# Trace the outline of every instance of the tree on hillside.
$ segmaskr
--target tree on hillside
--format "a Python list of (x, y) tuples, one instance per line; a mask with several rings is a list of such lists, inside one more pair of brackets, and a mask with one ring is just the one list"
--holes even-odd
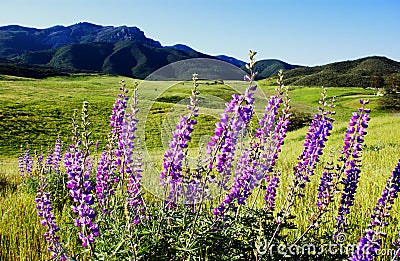
[(381, 100), (380, 99), (380, 103), (382, 107), (391, 109), (398, 110), (400, 111), (400, 75), (398, 74), (393, 74), (386, 79), (385, 83), (385, 93)]
[(380, 88), (384, 87), (385, 82), (381, 74), (375, 73), (371, 75), (370, 82), (370, 86), (376, 91)]

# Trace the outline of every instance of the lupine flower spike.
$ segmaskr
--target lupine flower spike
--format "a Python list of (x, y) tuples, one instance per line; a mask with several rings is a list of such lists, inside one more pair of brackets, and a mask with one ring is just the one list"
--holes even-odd
[(163, 169), (160, 174), (161, 185), (164, 186), (165, 193), (168, 193), (166, 200), (168, 207), (174, 207), (176, 204), (179, 196), (183, 194), (183, 188), (182, 186), (184, 179), (182, 172), (182, 166), (185, 155), (184, 150), (188, 147), (188, 143), (191, 139), (191, 134), (193, 131), (194, 125), (198, 123), (195, 119), (198, 115), (198, 100), (197, 95), (199, 94), (196, 88), (197, 86), (197, 74), (193, 74), (194, 87), (188, 108), (190, 111), (187, 116), (181, 116), (176, 128), (172, 134), (172, 138), (169, 142), (169, 149), (165, 152), (163, 162)]
[(25, 153), (21, 153), (18, 159), (18, 166), (19, 172), (21, 177), (25, 177), (26, 174), (28, 177), (32, 176), (33, 170), (33, 159), (31, 155), (28, 146), (24, 152)]
[(360, 241), (350, 260), (355, 261), (369, 261), (378, 255), (378, 251), (382, 245), (382, 237), (386, 235), (382, 230), (388, 224), (387, 220), (390, 215), (390, 210), (391, 210), (395, 200), (400, 192), (400, 158), (394, 170), (391, 175), (387, 180), (386, 185), (378, 202), (372, 213), (371, 217), (371, 221), (366, 230), (364, 236), (360, 238)]
[[(93, 187), (89, 179), (92, 168), (92, 165), (88, 148), (90, 144), (88, 140), (88, 135), (84, 133), (89, 133), (85, 128), (83, 134), (84, 140), (80, 139), (77, 135), (77, 128), (75, 125), (74, 130), (74, 135), (73, 139), (76, 143), (70, 146), (64, 157), (64, 164), (69, 181), (66, 183), (74, 203), (71, 207), (72, 211), (78, 216), (74, 220), (74, 225), (77, 227), (81, 227), (81, 231), (78, 235), (81, 241), (83, 247), (90, 247), (94, 241), (94, 237), (99, 236), (99, 230), (98, 226), (94, 221), (96, 214), (93, 206), (94, 202), (94, 198), (92, 193)], [(84, 103), (82, 111), (82, 118), (84, 119), (83, 126), (88, 126), (88, 122), (84, 122), (87, 118), (87, 103)], [(82, 143), (86, 147), (82, 150), (80, 147)]]
[[(283, 101), (282, 97), (283, 85), (283, 80), (277, 90), (278, 96), (271, 96), (260, 121), (260, 128), (257, 129), (255, 135), (256, 139), (251, 143), (250, 148), (244, 150), (238, 162), (235, 174), (236, 177), (232, 186), (222, 202), (214, 209), (213, 214), (222, 216), (228, 207), (232, 207), (234, 202), (237, 201), (238, 205), (243, 205), (252, 192), (254, 188), (258, 187), (261, 179), (269, 179), (268, 173), (272, 172), (275, 161), (280, 151), (280, 147), (283, 143), (283, 140), (286, 135), (289, 114), (288, 113), (288, 100), (286, 96), (285, 101), (285, 106), (282, 117), (279, 119), (282, 121), (276, 124), (278, 110)], [(270, 203), (272, 209), (273, 208), (274, 194), (279, 181), (276, 175), (267, 192), (269, 198), (267, 199)]]
[(250, 51), (249, 55), (250, 59), (250, 63), (245, 65), (250, 72), (250, 75), (245, 75), (244, 79), (249, 82), (249, 87), (246, 88), (244, 95), (233, 94), (230, 102), (226, 103), (226, 109), (221, 115), (220, 121), (216, 125), (214, 132), (214, 136), (211, 139), (206, 148), (208, 166), (209, 170), (215, 168), (216, 171), (222, 175), (219, 181), (220, 189), (228, 190), (226, 185), (230, 178), (238, 139), (241, 131), (245, 131), (254, 113), (253, 104), (255, 100), (253, 97), (257, 86), (254, 82), (257, 73), (253, 73), (253, 68), (255, 64), (254, 55), (255, 57), (256, 52)]
[[(323, 89), (322, 96), (320, 102), (319, 113), (315, 114), (307, 133), (303, 145), (304, 149), (301, 155), (299, 156), (297, 165), (295, 168), (295, 177), (294, 187), (302, 189), (305, 187), (306, 183), (310, 182), (309, 178), (314, 175), (314, 171), (320, 158), (323, 153), (323, 149), (332, 129), (333, 118), (332, 116), (336, 113), (332, 110), (334, 99), (331, 105), (327, 103), (326, 89)], [(296, 196), (303, 196), (302, 191), (298, 191)]]
[(361, 168), (362, 143), (364, 142), (364, 138), (367, 133), (366, 129), (368, 126), (370, 110), (363, 107), (369, 103), (369, 100), (361, 101), (362, 107), (352, 115), (345, 135), (343, 148), (341, 152), (342, 156), (340, 159), (343, 165), (338, 171), (344, 173), (343, 182), (344, 186), (338, 211), (338, 215), (336, 219), (336, 228), (335, 237), (340, 233), (344, 233), (346, 229), (346, 217), (350, 212), (350, 208), (354, 203), (354, 196), (356, 192)]
[(96, 186), (95, 188), (98, 202), (100, 206), (102, 213), (107, 213), (109, 196), (114, 194), (114, 192), (116, 185), (123, 177), (126, 170), (124, 156), (124, 151), (123, 134), (125, 111), (127, 107), (127, 103), (128, 99), (126, 95), (128, 91), (125, 88), (126, 84), (122, 79), (120, 82), (120, 92), (114, 103), (112, 113), (110, 117), (110, 126), (112, 127), (108, 143), (105, 150), (104, 149), (98, 162), (96, 177)]
[(50, 197), (50, 193), (46, 191), (47, 186), (46, 181), (43, 177), (40, 182), (37, 190), (37, 194), (35, 199), (37, 212), (40, 219), (41, 224), (46, 227), (46, 231), (44, 235), (49, 245), (48, 250), (51, 254), (51, 258), (55, 260), (55, 259), (60, 260), (68, 260), (66, 255), (60, 242), (60, 237), (56, 233), (60, 230), (57, 226), (55, 221), (55, 217), (52, 211), (52, 209)]
[(52, 157), (52, 167), (55, 172), (58, 173), (60, 172), (59, 167), (60, 169), (60, 163), (62, 159), (61, 153), (62, 147), (61, 141), (59, 137), (56, 141), (53, 154)]
[(135, 86), (130, 106), (130, 112), (126, 114), (123, 123), (123, 131), (124, 155), (124, 163), (128, 177), (126, 203), (126, 214), (130, 223), (133, 224), (138, 224), (140, 220), (146, 218), (144, 214), (145, 210), (144, 203), (141, 192), (141, 179), (143, 170), (142, 167), (142, 159), (140, 154), (135, 145), (135, 133), (137, 129), (137, 124), (138, 120), (135, 115), (138, 113), (137, 104), (137, 86)]

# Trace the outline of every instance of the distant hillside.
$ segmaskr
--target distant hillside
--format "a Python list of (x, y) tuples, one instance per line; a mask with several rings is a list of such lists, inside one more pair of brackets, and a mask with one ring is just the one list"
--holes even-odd
[(0, 75), (9, 75), (30, 78), (35, 78), (39, 79), (44, 78), (55, 76), (65, 76), (75, 71), (56, 68), (46, 66), (34, 65), (25, 65), (17, 64), (11, 61), (4, 59), (0, 59)]
[(54, 50), (38, 51), (25, 54), (13, 58), (14, 61), (23, 64), (29, 64), (44, 65), (61, 69), (80, 71), (102, 72), (101, 73), (120, 75), (142, 79), (146, 77), (151, 73), (164, 66), (174, 62), (192, 58), (205, 58), (216, 59), (214, 57), (194, 51), (183, 50), (179, 50), (172, 48), (162, 47), (158, 48), (130, 41), (121, 41), (116, 43), (101, 43), (73, 44), (64, 46)]
[(290, 85), (309, 86), (341, 86), (346, 87), (355, 86), (366, 87), (371, 86), (371, 77), (375, 75), (384, 78), (394, 74), (400, 74), (400, 62), (394, 61), (385, 57), (373, 56), (350, 61), (338, 62), (321, 66), (309, 67), (301, 67), (285, 72), (285, 83)]
[(81, 44), (99, 42), (115, 43), (122, 40), (127, 40), (155, 47), (162, 47), (159, 42), (146, 37), (143, 31), (136, 27), (119, 26), (119, 27), (97, 25), (84, 22), (65, 27), (66, 26), (56, 26), (44, 29), (29, 28), (16, 25), (12, 25), (0, 27), (0, 57), (4, 58), (8, 58), (28, 52), (36, 51), (40, 51), (58, 48), (70, 44)]
[(236, 58), (224, 55), (217, 55), (216, 57), (221, 60), (229, 63), (234, 65), (238, 67), (241, 67), (245, 65), (245, 62), (237, 59)]
[[(282, 61), (275, 59), (267, 59), (263, 60), (257, 61), (253, 69), (254, 72), (257, 72), (257, 79), (264, 79), (272, 76), (276, 76), (280, 69), (281, 70), (285, 71), (300, 67), (302, 66), (296, 65), (292, 65)], [(244, 67), (246, 66), (242, 66), (241, 68), (246, 71), (249, 71)]]

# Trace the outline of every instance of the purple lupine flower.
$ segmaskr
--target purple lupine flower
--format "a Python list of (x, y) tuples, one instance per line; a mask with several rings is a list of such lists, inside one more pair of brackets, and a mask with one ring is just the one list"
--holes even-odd
[(134, 224), (138, 224), (141, 219), (146, 219), (146, 216), (144, 215), (145, 209), (143, 200), (141, 192), (141, 185), (140, 181), (142, 176), (141, 174), (143, 171), (141, 162), (142, 158), (138, 154), (134, 159), (131, 165), (133, 171), (128, 175), (127, 194), (126, 202), (128, 209), (129, 215), (134, 220), (130, 221)]
[[(234, 159), (234, 154), (236, 149), (236, 145), (240, 132), (246, 130), (250, 120), (254, 113), (253, 106), (254, 100), (253, 96), (257, 85), (252, 85), (247, 88), (244, 95), (233, 94), (230, 102), (226, 104), (225, 112), (221, 114), (220, 120), (216, 125), (214, 132), (215, 134), (207, 145), (207, 150), (206, 152), (209, 156), (209, 169), (215, 168), (217, 172), (221, 173), (221, 180), (219, 185), (226, 190), (227, 189), (226, 185), (229, 180)], [(229, 117), (229, 113), (233, 113), (232, 117)]]
[[(296, 178), (294, 184), (295, 187), (304, 188), (307, 182), (310, 182), (309, 177), (314, 175), (314, 171), (316, 167), (320, 157), (323, 153), (323, 149), (332, 128), (332, 124), (334, 120), (331, 116), (334, 114), (330, 111), (325, 111), (324, 105), (322, 108), (319, 108), (319, 113), (315, 114), (313, 119), (307, 132), (305, 140), (303, 144), (304, 149), (299, 157), (295, 172)], [(298, 196), (302, 196), (302, 192), (298, 192)], [(322, 99), (321, 103), (326, 103)]]
[(125, 110), (127, 106), (128, 97), (126, 96), (127, 90), (125, 90), (125, 84), (122, 80), (120, 83), (121, 85), (121, 89), (120, 87), (121, 92), (116, 99), (114, 104), (113, 106), (112, 113), (110, 117), (110, 125), (112, 128), (112, 134), (116, 135), (120, 137), (122, 130), (123, 119), (125, 114)]
[(161, 184), (168, 184), (170, 190), (168, 200), (173, 205), (176, 203), (177, 197), (182, 194), (182, 185), (183, 181), (182, 168), (182, 164), (184, 156), (184, 149), (188, 147), (188, 141), (190, 141), (193, 128), (197, 121), (191, 118), (197, 116), (197, 112), (192, 111), (188, 117), (182, 115), (177, 125), (175, 130), (172, 134), (172, 138), (169, 143), (170, 149), (165, 152), (164, 158), (163, 169), (160, 174)]
[(75, 146), (71, 146), (69, 150), (65, 153), (64, 162), (69, 181), (67, 183), (67, 187), (70, 191), (70, 195), (75, 203), (71, 207), (72, 211), (79, 216), (74, 219), (74, 225), (83, 229), (78, 235), (82, 242), (82, 247), (87, 247), (94, 242), (94, 237), (99, 236), (99, 230), (98, 225), (93, 222), (96, 215), (94, 208), (92, 206), (94, 203), (94, 199), (91, 193), (93, 189), (92, 185), (89, 179), (90, 171), (91, 173), (92, 164), (88, 158), (85, 158), (81, 150)]
[(267, 186), (265, 196), (264, 198), (265, 202), (265, 206), (269, 211), (273, 212), (275, 208), (275, 201), (277, 190), (280, 180), (279, 176), (280, 175), (276, 174), (274, 175), (273, 175)]
[(322, 210), (326, 209), (329, 204), (332, 200), (334, 195), (335, 189), (333, 188), (334, 184), (337, 180), (335, 173), (333, 173), (334, 168), (333, 166), (333, 162), (331, 162), (324, 166), (324, 171), (321, 177), (320, 182), (318, 189), (317, 202), (317, 207), (321, 210)]
[(231, 207), (233, 203), (236, 199), (239, 205), (244, 204), (245, 199), (249, 196), (250, 191), (250, 187), (245, 184), (251, 180), (255, 170), (255, 166), (250, 166), (257, 162), (251, 159), (251, 150), (245, 149), (242, 154), (238, 162), (236, 172), (237, 176), (234, 178), (234, 184), (230, 189), (228, 193), (218, 207), (214, 208), (212, 213), (217, 216), (223, 216), (224, 212), (226, 211), (228, 207)]
[(110, 153), (105, 149), (102, 153), (100, 158), (98, 162), (96, 177), (96, 184), (95, 189), (99, 205), (102, 212), (105, 213), (107, 208), (108, 202), (108, 197), (113, 194), (112, 185), (114, 180), (113, 175), (114, 169), (112, 169), (112, 161)]
[(59, 260), (68, 260), (66, 255), (60, 243), (60, 237), (55, 234), (59, 229), (56, 224), (54, 215), (52, 209), (50, 197), (50, 193), (46, 192), (46, 188), (47, 186), (46, 181), (42, 179), (39, 184), (37, 191), (37, 194), (35, 199), (37, 212), (40, 219), (41, 217), (40, 223), (45, 226), (47, 230), (44, 234), (46, 240), (49, 244), (48, 250), (51, 254), (51, 258), (53, 259), (57, 258)]
[(400, 192), (400, 158), (394, 170), (389, 178), (386, 183), (386, 185), (378, 202), (371, 215), (371, 221), (366, 231), (364, 236), (360, 238), (360, 241), (350, 260), (355, 261), (367, 260), (372, 260), (374, 256), (378, 256), (378, 251), (382, 245), (382, 241), (381, 236), (386, 235), (381, 230), (388, 224), (385, 220), (390, 216), (390, 210), (391, 210), (395, 200)]
[(379, 238), (375, 238), (375, 233), (372, 229), (367, 229), (364, 236), (360, 238), (360, 241), (358, 245), (356, 250), (353, 252), (353, 256), (348, 260), (355, 261), (368, 261), (373, 260), (374, 257), (378, 255), (378, 250), (380, 249), (381, 245), (381, 239)]
[[(259, 122), (260, 128), (256, 129), (255, 137), (257, 138), (255, 142), (250, 144), (250, 149), (244, 150), (238, 162), (233, 185), (221, 204), (213, 210), (213, 215), (222, 215), (229, 206), (236, 200), (239, 205), (244, 204), (245, 200), (250, 196), (253, 189), (259, 185), (259, 181), (264, 178), (268, 178), (267, 174), (272, 171), (274, 165), (287, 131), (289, 113), (288, 112), (289, 106), (287, 96), (285, 100), (285, 107), (283, 110), (283, 115), (276, 124), (276, 118), (278, 114), (278, 109), (283, 101), (282, 96), (283, 83), (277, 90), (279, 96), (271, 96), (265, 110), (265, 112)], [(275, 177), (268, 192), (271, 200), (279, 180)], [(261, 157), (258, 156), (261, 152)]]
[(273, 131), (276, 124), (276, 117), (278, 114), (278, 110), (282, 101), (283, 101), (281, 97), (275, 96), (271, 96), (266, 107), (265, 108), (265, 113), (264, 113), (259, 121), (259, 125), (260, 127), (256, 129), (254, 136), (260, 139), (260, 143), (263, 146), (269, 145), (268, 140), (270, 137)]
[(135, 224), (139, 223), (141, 219), (146, 218), (143, 214), (145, 210), (141, 192), (141, 183), (140, 183), (143, 171), (142, 166), (142, 159), (139, 152), (135, 150), (135, 133), (137, 129), (137, 125), (138, 121), (135, 116), (138, 112), (137, 105), (137, 89), (135, 87), (130, 108), (131, 109), (130, 113), (126, 114), (123, 123), (123, 132), (124, 156), (124, 164), (126, 168), (126, 173), (128, 176), (127, 193), (126, 202), (129, 218), (132, 220), (131, 223)]
[[(252, 72), (255, 62), (254, 56), (257, 52), (250, 51), (250, 64), (246, 64), (246, 66), (250, 71), (250, 76), (245, 76), (244, 80), (249, 81), (249, 85), (246, 89), (244, 95), (233, 94), (231, 100), (226, 105), (225, 111), (221, 115), (220, 121), (216, 125), (213, 136), (207, 145), (206, 152), (209, 155), (207, 160), (209, 169), (210, 171), (215, 166), (215, 170), (221, 174), (221, 179), (219, 183), (220, 188), (227, 190), (228, 189), (226, 185), (230, 178), (233, 164), (237, 141), (241, 131), (245, 131), (254, 113), (253, 104), (255, 100), (253, 96), (258, 85), (253, 84), (256, 74)], [(228, 117), (231, 112), (232, 117)]]
[[(281, 70), (279, 73), (278, 83), (280, 87), (276, 89), (278, 96), (271, 97), (264, 114), (259, 123), (260, 127), (256, 131), (255, 137), (258, 137), (261, 151), (260, 162), (262, 173), (266, 173), (257, 179), (264, 178), (268, 185), (265, 192), (265, 207), (271, 211), (274, 211), (275, 205), (276, 191), (280, 181), (279, 174), (274, 174), (272, 178), (271, 178), (265, 174), (273, 172), (272, 171), (279, 153), (284, 142), (290, 121), (289, 120), (290, 115), (289, 111), (290, 107), (289, 103), (290, 99), (288, 97), (287, 92), (283, 100), (282, 96), (284, 87), (283, 80), (283, 73)], [(278, 113), (278, 109), (283, 101), (284, 105), (282, 112), (282, 117), (281, 115), (277, 121), (276, 118)]]
[(357, 189), (361, 165), (361, 161), (362, 143), (366, 134), (366, 129), (368, 126), (370, 110), (363, 107), (369, 102), (367, 101), (360, 101), (362, 105), (358, 112), (354, 113), (351, 118), (345, 135), (343, 149), (341, 152), (342, 156), (339, 160), (343, 163), (343, 167), (338, 171), (343, 171), (344, 175), (344, 186), (338, 212), (335, 235), (337, 235), (344, 232), (346, 228), (346, 217), (350, 212), (350, 208), (354, 203), (354, 196)]
[(30, 151), (28, 148), (25, 152), (24, 156), (25, 168), (26, 173), (29, 173), (27, 174), (32, 175), (33, 163), (33, 161), (32, 156), (29, 155)]
[(60, 169), (60, 163), (62, 159), (62, 151), (61, 153), (62, 147), (61, 140), (58, 138), (56, 141), (54, 148), (53, 154), (52, 157), (52, 167), (55, 172), (58, 173), (60, 172), (59, 167)]
[(32, 176), (33, 170), (33, 159), (31, 155), (30, 157), (30, 151), (27, 147), (25, 151), (25, 153), (24, 151), (22, 162), (20, 171), (23, 169), (23, 172), (20, 172), (20, 177), (21, 176), (24, 177), (26, 173), (28, 176)]
[[(113, 150), (113, 163), (112, 161), (113, 168), (117, 169), (119, 167), (121, 176), (125, 173), (124, 165), (123, 165), (124, 145), (122, 141), (123, 129), (125, 113), (127, 106), (128, 97), (127, 96), (128, 90), (125, 89), (125, 82), (120, 80), (121, 89), (120, 87), (121, 93), (118, 94), (118, 98), (115, 101), (110, 119), (110, 125), (112, 128), (111, 133), (113, 141), (111, 142), (116, 143), (116, 146)], [(114, 176), (115, 182), (118, 183), (121, 178), (125, 178), (120, 176), (116, 174)]]
[(44, 168), (45, 166), (45, 171), (48, 172), (50, 171), (52, 164), (52, 158), (53, 154), (50, 152), (49, 151), (46, 157), (45, 164)]
[(160, 174), (161, 185), (165, 186), (165, 190), (169, 186), (169, 192), (166, 200), (168, 204), (168, 207), (174, 207), (176, 204), (179, 196), (183, 194), (183, 187), (182, 187), (184, 179), (182, 172), (182, 164), (185, 156), (184, 149), (188, 148), (188, 143), (191, 139), (191, 134), (194, 129), (194, 125), (198, 123), (194, 118), (198, 116), (198, 101), (197, 95), (199, 94), (197, 91), (197, 74), (193, 74), (194, 89), (192, 91), (192, 95), (190, 99), (190, 105), (186, 108), (190, 111), (188, 116), (181, 116), (175, 130), (173, 131), (171, 140), (169, 142), (169, 149), (165, 152), (163, 162), (163, 169)]

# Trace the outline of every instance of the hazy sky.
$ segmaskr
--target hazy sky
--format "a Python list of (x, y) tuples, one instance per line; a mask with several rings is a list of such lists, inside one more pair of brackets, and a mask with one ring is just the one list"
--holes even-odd
[(176, 0), (159, 1), (115, 0), (110, 1), (100, 0), (0, 0), (0, 26), (12, 24), (41, 28), (57, 25), (69, 25), (84, 21), (104, 25), (121, 25), (136, 26), (143, 30), (148, 37), (160, 41), (162, 45), (172, 45), (178, 43), (186, 44), (199, 51), (212, 55), (225, 54), (247, 61), (247, 54), (250, 48), (258, 52), (257, 59), (276, 58), (293, 64), (316, 65), (374, 55), (385, 56), (400, 62), (400, 0), (255, 0), (251, 1), (217, 0), (192, 1)]

